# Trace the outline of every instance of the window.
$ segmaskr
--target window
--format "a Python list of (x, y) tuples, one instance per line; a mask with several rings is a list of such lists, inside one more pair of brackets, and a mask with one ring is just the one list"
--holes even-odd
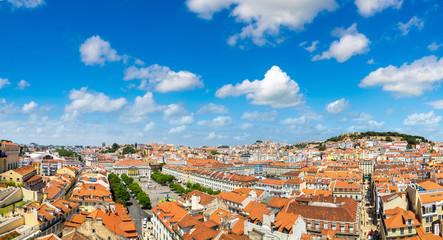
[(393, 228), (392, 231), (392, 233), (396, 233), (396, 228)]
[(411, 234), (412, 232), (412, 227), (408, 227), (408, 233)]

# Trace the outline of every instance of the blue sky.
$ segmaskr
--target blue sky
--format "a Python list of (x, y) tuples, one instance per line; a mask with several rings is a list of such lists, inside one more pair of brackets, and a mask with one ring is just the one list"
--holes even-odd
[(20, 143), (65, 144), (138, 143), (161, 142), (195, 146), (226, 144), (234, 145), (249, 143), (259, 139), (291, 143), (316, 139), (324, 139), (341, 133), (357, 131), (396, 131), (422, 135), (432, 140), (442, 141), (443, 92), (441, 85), (443, 78), (443, 44), (441, 3), (436, 0), (403, 1), (399, 0), (259, 0), (106, 1), (2, 0), (0, 4), (0, 18), (2, 33), (0, 48), (0, 136)]

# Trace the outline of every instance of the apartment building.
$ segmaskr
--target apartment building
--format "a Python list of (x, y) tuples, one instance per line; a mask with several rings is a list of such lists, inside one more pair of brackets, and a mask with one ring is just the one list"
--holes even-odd
[(355, 182), (337, 181), (338, 182), (333, 182), (331, 185), (331, 189), (333, 192), (333, 196), (340, 197), (348, 197), (357, 201), (361, 201), (362, 197), (362, 190), (359, 183)]
[(280, 197), (289, 197), (291, 193), (285, 190), (283, 185), (284, 185), (285, 180), (283, 180), (263, 179), (263, 180), (258, 181), (255, 187), (256, 190), (265, 191), (269, 193), (273, 196)]
[(45, 184), (40, 176), (36, 174), (36, 169), (29, 165), (23, 167), (10, 170), (1, 174), (1, 179), (5, 182), (13, 182), (18, 186), (22, 186), (26, 188), (34, 191), (39, 190), (44, 187)]
[(18, 168), (19, 164), (19, 146), (15, 144), (8, 142), (0, 142), (0, 173), (3, 173), (12, 169)]
[(415, 214), (411, 211), (407, 211), (399, 207), (397, 207), (392, 209), (386, 210), (382, 219), (381, 224), (381, 231), (383, 239), (401, 239), (411, 237), (417, 235), (416, 228), (421, 226), (419, 221), (415, 218)]
[(178, 233), (174, 231), (173, 227), (189, 212), (183, 208), (184, 206), (177, 202), (165, 202), (157, 205), (153, 210), (153, 217), (151, 220), (153, 224), (153, 234), (155, 239), (168, 240), (172, 240), (179, 239)]
[(161, 169), (164, 174), (168, 174), (174, 176), (183, 182), (199, 183), (202, 186), (210, 188), (214, 190), (227, 191), (232, 191), (238, 188), (253, 188), (259, 180), (255, 177), (251, 176), (246, 176), (232, 173), (198, 169), (186, 167), (170, 166), (165, 166)]
[(358, 237), (360, 232), (359, 217), (360, 210), (359, 210), (357, 201), (344, 197), (332, 197), (314, 196), (312, 197), (299, 197), (292, 200), (284, 207), (282, 211), (302, 216), (306, 223), (306, 228), (309, 233), (319, 234), (324, 230), (334, 230), (338, 236), (349, 238), (353, 238)]
[(138, 159), (134, 160), (123, 160), (118, 162), (113, 165), (113, 169), (114, 173), (120, 176), (122, 174), (126, 174), (130, 177), (136, 178), (143, 177), (150, 178), (151, 172), (151, 168), (148, 163)]

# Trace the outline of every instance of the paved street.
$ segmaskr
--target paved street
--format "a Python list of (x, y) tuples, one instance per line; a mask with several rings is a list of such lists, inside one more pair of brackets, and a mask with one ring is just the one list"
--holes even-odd
[(142, 231), (143, 233), (143, 226), (142, 224), (143, 218), (149, 218), (149, 214), (142, 210), (139, 204), (136, 199), (131, 197), (131, 198), (127, 203), (128, 210), (131, 217), (136, 224), (137, 230), (137, 231), (139, 234), (141, 239), (142, 239), (141, 236), (143, 236)]
[(173, 199), (178, 200), (179, 196), (175, 191), (171, 191), (171, 189), (167, 186), (163, 186), (159, 184), (152, 180), (151, 183), (152, 187), (148, 188), (149, 183), (147, 181), (143, 182), (138, 182), (139, 184), (142, 188), (149, 196), (151, 200), (152, 204), (152, 208), (156, 208), (155, 207), (161, 199), (165, 199), (168, 196)]

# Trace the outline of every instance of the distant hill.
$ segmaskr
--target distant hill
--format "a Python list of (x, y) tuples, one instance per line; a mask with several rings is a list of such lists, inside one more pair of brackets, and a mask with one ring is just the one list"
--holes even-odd
[(338, 136), (329, 138), (329, 139), (325, 141), (331, 141), (336, 142), (346, 140), (350, 140), (365, 139), (370, 140), (374, 139), (388, 141), (388, 142), (397, 141), (406, 141), (411, 145), (415, 145), (420, 143), (421, 142), (427, 143), (431, 142), (429, 141), (425, 138), (421, 136), (416, 136), (395, 132), (379, 132), (369, 131), (367, 132), (361, 132), (363, 133), (358, 132), (352, 133), (342, 134)]

